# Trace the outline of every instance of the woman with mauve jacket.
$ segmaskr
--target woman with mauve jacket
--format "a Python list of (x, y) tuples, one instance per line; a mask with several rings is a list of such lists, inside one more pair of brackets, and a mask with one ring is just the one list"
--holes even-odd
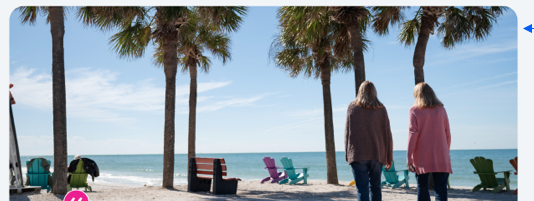
[(360, 87), (356, 100), (350, 103), (347, 111), (345, 137), (345, 157), (347, 162), (352, 166), (353, 174), (358, 192), (357, 196), (359, 201), (369, 201), (369, 191), (371, 191), (371, 201), (382, 201), (381, 188), (381, 177), (382, 167), (386, 165), (385, 169), (389, 170), (393, 160), (393, 141), (387, 111), (383, 104), (378, 100), (376, 88), (373, 83), (369, 81), (364, 81)]
[(448, 118), (445, 108), (432, 89), (428, 84), (423, 82), (416, 85), (414, 89), (415, 104), (409, 110), (409, 130), (407, 154), (407, 165), (410, 171), (416, 173), (418, 197), (418, 201), (430, 201), (430, 196), (428, 186), (428, 178), (431, 173), (433, 177), (436, 195), (435, 201), (447, 201), (447, 188), (448, 178), (452, 171), (449, 151), (450, 153), (451, 137)]

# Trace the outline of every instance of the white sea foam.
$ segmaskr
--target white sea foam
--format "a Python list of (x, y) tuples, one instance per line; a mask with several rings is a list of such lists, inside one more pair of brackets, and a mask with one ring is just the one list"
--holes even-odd
[[(145, 177), (129, 175), (115, 175), (107, 173), (101, 173), (99, 177), (94, 179), (96, 183), (97, 179), (99, 182), (106, 183), (115, 183), (133, 185), (153, 185), (157, 186), (162, 184), (162, 178), (149, 177)], [(186, 178), (175, 178), (174, 181), (175, 184), (186, 184), (187, 182)]]

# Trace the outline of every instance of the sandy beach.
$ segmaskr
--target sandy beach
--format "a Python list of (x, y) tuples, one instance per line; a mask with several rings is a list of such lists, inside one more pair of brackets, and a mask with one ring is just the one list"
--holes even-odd
[[(339, 185), (327, 185), (325, 181), (310, 180), (307, 185), (300, 184), (296, 185), (260, 184), (259, 180), (252, 180), (250, 181), (241, 181), (238, 185), (238, 190), (236, 195), (214, 195), (209, 192), (187, 192), (187, 185), (176, 185), (174, 189), (164, 189), (159, 186), (131, 186), (111, 184), (88, 183), (93, 187), (93, 192), (86, 192), (90, 199), (94, 201), (97, 200), (356, 200), (356, 188), (353, 186), (348, 186), (349, 181), (341, 181)], [(516, 195), (513, 195), (513, 191), (505, 192), (494, 194), (490, 191), (471, 192), (471, 187), (453, 187), (449, 192), (449, 200), (457, 201), (486, 200), (496, 200), (505, 201), (518, 199)], [(397, 189), (383, 189), (383, 200), (401, 201), (408, 200), (416, 200), (417, 196), (414, 184), (410, 189), (401, 188)], [(29, 200), (39, 200), (54, 201), (63, 200), (63, 196), (55, 195), (42, 190), (42, 193), (27, 193), (19, 195), (11, 195), (10, 200), (18, 201)]]

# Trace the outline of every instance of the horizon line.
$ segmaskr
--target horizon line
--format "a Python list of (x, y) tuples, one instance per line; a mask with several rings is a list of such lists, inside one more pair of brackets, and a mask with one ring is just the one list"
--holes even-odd
[[(326, 151), (303, 151), (301, 152), (237, 152), (217, 153), (196, 153), (199, 154), (250, 154), (271, 153), (323, 153)], [(99, 156), (118, 156), (139, 155), (161, 155), (164, 153), (153, 153), (149, 154), (80, 154), (78, 155)], [(518, 150), (518, 148), (502, 148), (500, 149), (451, 149), (451, 151), (468, 151), (481, 150), (479, 151), (486, 150)], [(20, 155), (23, 156), (53, 156), (53, 154), (51, 155)], [(185, 155), (188, 153), (175, 153), (175, 155)], [(395, 151), (407, 151), (405, 150), (392, 150)], [(335, 151), (338, 152), (345, 152), (343, 151)], [(69, 156), (76, 156), (74, 155), (66, 155)]]

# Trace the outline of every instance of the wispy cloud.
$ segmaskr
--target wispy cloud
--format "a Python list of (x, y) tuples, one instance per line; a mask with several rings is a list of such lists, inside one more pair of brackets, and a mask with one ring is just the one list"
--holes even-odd
[(219, 101), (212, 103), (207, 104), (209, 105), (204, 105), (197, 108), (197, 112), (204, 112), (215, 111), (221, 109), (225, 107), (236, 106), (246, 106), (252, 104), (252, 103), (264, 98), (267, 95), (260, 95), (255, 97), (247, 98), (234, 98), (229, 100)]
[(483, 89), (492, 88), (501, 86), (510, 84), (517, 83), (517, 80), (510, 80), (512, 81), (507, 81), (496, 84), (489, 85), (480, 87), (474, 89), (466, 90), (454, 93), (444, 95), (443, 97), (451, 96), (454, 95), (464, 93), (475, 91)]
[[(107, 154), (111, 153), (118, 154), (147, 153), (145, 152), (140, 152), (140, 150), (149, 150), (148, 153), (158, 153), (163, 145), (160, 143), (147, 142), (147, 140), (139, 139), (116, 138), (102, 139), (87, 138), (79, 136), (72, 136), (67, 139), (69, 145), (68, 148), (68, 153), (85, 155), (88, 154)], [(18, 137), (20, 148), (23, 152), (22, 155), (48, 155), (53, 154), (53, 137), (49, 135), (34, 135), (28, 136), (20, 135)], [(87, 149), (87, 145), (91, 145), (91, 149)]]
[(497, 84), (490, 85), (476, 88), (475, 90), (477, 90), (489, 88), (496, 87), (508, 84), (517, 83), (517, 80), (511, 80), (513, 81), (508, 81)]
[(435, 66), (456, 61), (465, 60), (476, 57), (492, 54), (505, 52), (515, 50), (517, 50), (517, 41), (512, 41), (512, 42), (488, 45), (474, 44), (457, 47), (457, 48), (439, 53), (431, 56), (434, 59), (427, 59), (428, 63), (427, 67), (430, 66)]
[(511, 73), (507, 73), (490, 77), (481, 79), (474, 81), (466, 83), (454, 85), (452, 86), (440, 89), (441, 90), (443, 90), (457, 87), (469, 85), (482, 82), (485, 81), (494, 79), (517, 74), (517, 72), (509, 72)]
[[(157, 86), (149, 79), (144, 80), (133, 83), (125, 83), (117, 78), (119, 73), (113, 72), (109, 70), (105, 70), (86, 68), (78, 68), (66, 72), (67, 115), (73, 117), (104, 121), (118, 121), (131, 119), (121, 113), (129, 111), (140, 112), (160, 112), (164, 110), (164, 105), (165, 91), (164, 87)], [(23, 107), (49, 111), (52, 111), (52, 80), (50, 74), (42, 73), (36, 73), (35, 69), (20, 67), (13, 72), (10, 78), (15, 87), (11, 89), (17, 101), (17, 104)], [(240, 106), (253, 103), (265, 96), (258, 96), (250, 98), (238, 98), (232, 97), (218, 98), (218, 101), (207, 101), (215, 98), (212, 96), (198, 96), (198, 102), (203, 103), (203, 107), (199, 107), (198, 112), (206, 112), (213, 111), (230, 106)], [(177, 106), (188, 104), (189, 85), (181, 85), (176, 87), (176, 100)], [(198, 84), (198, 94), (230, 85), (231, 81), (224, 82), (210, 82)]]

